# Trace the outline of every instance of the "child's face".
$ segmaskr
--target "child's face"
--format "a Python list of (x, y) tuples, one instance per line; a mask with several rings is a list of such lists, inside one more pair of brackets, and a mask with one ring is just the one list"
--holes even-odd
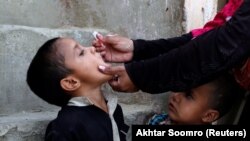
[(58, 46), (58, 52), (64, 56), (65, 61), (65, 65), (67, 68), (72, 70), (74, 77), (78, 78), (78, 79), (86, 84), (90, 84), (92, 86), (96, 85), (97, 86), (111, 79), (112, 76), (106, 75), (102, 73), (98, 70), (98, 66), (100, 65), (105, 66), (109, 66), (103, 60), (100, 54), (96, 52), (94, 47), (85, 47), (76, 42), (75, 40), (67, 38), (60, 38), (56, 43), (57, 48)]
[(191, 90), (190, 92), (180, 92), (174, 93), (169, 97), (168, 110), (169, 115), (172, 120), (178, 124), (203, 124), (202, 119), (208, 111), (209, 109), (210, 111), (209, 102), (210, 101), (209, 96), (212, 94), (213, 88), (211, 85), (207, 84), (201, 86)]

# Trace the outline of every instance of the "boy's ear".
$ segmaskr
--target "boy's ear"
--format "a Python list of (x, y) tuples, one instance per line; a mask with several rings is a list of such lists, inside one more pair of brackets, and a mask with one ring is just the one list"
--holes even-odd
[(79, 88), (81, 84), (79, 80), (72, 76), (68, 76), (64, 78), (60, 81), (61, 88), (62, 87), (64, 90), (69, 91), (73, 91)]
[(212, 123), (213, 122), (219, 118), (219, 112), (217, 110), (209, 109), (202, 117), (202, 121), (206, 123)]

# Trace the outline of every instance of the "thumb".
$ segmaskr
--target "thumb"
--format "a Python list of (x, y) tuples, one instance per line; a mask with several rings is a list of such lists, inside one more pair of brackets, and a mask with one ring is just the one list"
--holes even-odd
[(96, 38), (101, 41), (105, 40), (104, 39), (103, 35), (98, 33), (97, 35), (96, 33)]
[(123, 71), (125, 71), (125, 67), (121, 65), (122, 66), (100, 66), (98, 67), (100, 71), (104, 73), (104, 74), (113, 75), (118, 74)]

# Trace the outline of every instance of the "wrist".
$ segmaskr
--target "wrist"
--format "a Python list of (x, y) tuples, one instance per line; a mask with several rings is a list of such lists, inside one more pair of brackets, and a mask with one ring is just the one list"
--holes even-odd
[(134, 48), (134, 46), (133, 39), (132, 41), (130, 38), (129, 43), (127, 47), (128, 51), (133, 52)]
[(128, 62), (132, 60), (133, 56), (134, 47), (133, 40), (129, 39), (128, 43), (126, 47), (127, 55), (126, 53), (126, 58), (127, 58), (125, 62)]

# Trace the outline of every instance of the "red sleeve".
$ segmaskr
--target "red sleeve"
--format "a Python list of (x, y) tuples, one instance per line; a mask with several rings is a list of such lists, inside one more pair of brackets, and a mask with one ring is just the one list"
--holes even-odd
[(222, 25), (230, 19), (231, 17), (239, 7), (242, 4), (243, 0), (229, 0), (229, 2), (225, 5), (221, 11), (217, 13), (213, 20), (206, 23), (203, 28), (195, 29), (191, 31), (194, 38), (195, 37), (196, 37), (212, 29)]

